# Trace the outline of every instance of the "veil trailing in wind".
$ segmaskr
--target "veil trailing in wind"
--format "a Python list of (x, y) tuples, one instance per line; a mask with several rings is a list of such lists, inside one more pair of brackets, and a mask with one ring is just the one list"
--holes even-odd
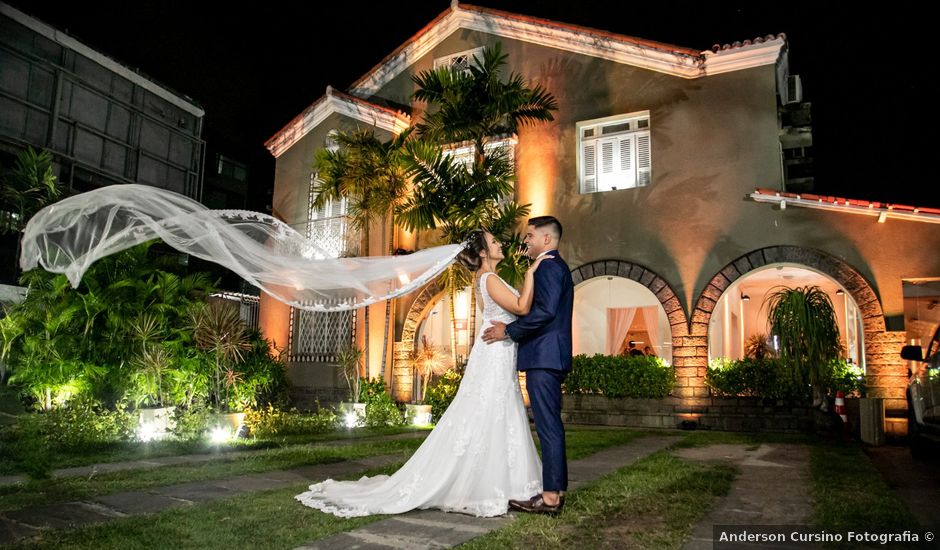
[(77, 287), (89, 266), (99, 259), (147, 241), (158, 238), (177, 250), (227, 267), (249, 282), (282, 302), (301, 309), (324, 311), (352, 309), (405, 294), (419, 288), (444, 270), (462, 249), (461, 245), (440, 246), (401, 256), (354, 258), (330, 258), (324, 250), (284, 223), (266, 214), (240, 210), (211, 210), (189, 198), (163, 189), (137, 184), (109, 186), (67, 198), (41, 210), (27, 223), (22, 242), (21, 268), (26, 271), (40, 265), (48, 271), (65, 274), (73, 287)]

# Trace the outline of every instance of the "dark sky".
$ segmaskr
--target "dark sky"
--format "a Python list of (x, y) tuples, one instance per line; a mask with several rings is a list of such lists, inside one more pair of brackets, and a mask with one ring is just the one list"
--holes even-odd
[[(477, 0), (476, 4), (699, 49), (769, 34), (786, 33), (790, 44), (791, 73), (802, 76), (805, 99), (813, 104), (817, 191), (841, 196), (940, 207), (940, 187), (926, 169), (929, 159), (937, 155), (930, 132), (937, 127), (937, 111), (928, 98), (927, 75), (932, 72), (935, 30), (928, 15), (903, 2), (884, 5), (880, 11), (835, 7), (822, 2), (722, 2), (686, 4), (660, 1), (645, 3), (584, 0), (543, 1)], [(207, 110), (205, 137), (210, 147), (251, 163), (252, 194), (248, 207), (261, 210), (266, 205), (265, 190), (273, 184), (273, 160), (261, 144), (322, 94), (327, 84), (343, 90), (450, 5), (448, 0), (399, 1), (202, 3), (190, 1), (76, 2), (5, 0), (20, 9), (47, 22), (200, 103)]]

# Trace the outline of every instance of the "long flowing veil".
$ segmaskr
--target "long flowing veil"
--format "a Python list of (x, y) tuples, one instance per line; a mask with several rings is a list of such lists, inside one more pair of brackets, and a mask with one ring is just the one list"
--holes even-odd
[(134, 184), (124, 184), (105, 187), (64, 199), (41, 210), (27, 223), (22, 242), (21, 268), (26, 271), (40, 265), (48, 271), (65, 274), (73, 287), (77, 287), (85, 271), (98, 259), (157, 237), (179, 251), (225, 266), (270, 295), (294, 307), (318, 311), (331, 311), (355, 308), (405, 294), (420, 287), (444, 270), (456, 257), (462, 245), (440, 246), (401, 256), (356, 258), (329, 258), (326, 252), (286, 224), (266, 214), (239, 210), (211, 210), (190, 198), (159, 188)]

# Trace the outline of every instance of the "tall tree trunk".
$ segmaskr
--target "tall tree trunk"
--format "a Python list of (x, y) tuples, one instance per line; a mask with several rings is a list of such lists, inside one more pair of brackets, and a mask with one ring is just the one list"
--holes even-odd
[(457, 293), (457, 289), (453, 285), (450, 291), (450, 302), (449, 309), (451, 320), (451, 345), (452, 357), (455, 369), (458, 367), (457, 357), (458, 359), (457, 350), (458, 341), (457, 336), (457, 330), (456, 309), (455, 305)]
[[(385, 305), (385, 318), (383, 334), (383, 347), (381, 367), (381, 378), (385, 380), (386, 364), (388, 353), (389, 333), (392, 299), (387, 299)], [(394, 252), (394, 212), (390, 210), (387, 217), (388, 223), (388, 254), (391, 256)]]
[[(469, 324), (468, 329), (469, 333), (468, 344), (468, 354), (471, 352), (474, 345), (476, 334), (476, 323), (477, 307), (476, 288), (471, 288), (470, 301)], [(476, 280), (473, 286), (475, 287)]]
[[(370, 365), (369, 361), (370, 355), (369, 351), (370, 333), (370, 305), (365, 305), (364, 310), (364, 366), (366, 378), (370, 380)], [(364, 244), (362, 257), (369, 257), (370, 242), (369, 244), (369, 222), (363, 223), (363, 236)]]

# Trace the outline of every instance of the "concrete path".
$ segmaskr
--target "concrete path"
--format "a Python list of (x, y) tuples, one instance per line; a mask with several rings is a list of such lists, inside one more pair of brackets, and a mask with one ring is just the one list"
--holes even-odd
[[(713, 525), (805, 525), (811, 523), (813, 514), (812, 484), (809, 464), (811, 451), (808, 446), (789, 444), (762, 444), (756, 449), (743, 445), (717, 445), (679, 450), (674, 453), (681, 458), (692, 460), (729, 462), (737, 466), (740, 472), (733, 482), (729, 494), (717, 501), (711, 511), (694, 527), (691, 539), (683, 546), (683, 550), (711, 550), (713, 546)], [(772, 548), (806, 548), (802, 546), (776, 545)], [(770, 548), (764, 543), (753, 548)]]
[[(390, 517), (357, 529), (305, 544), (298, 550), (328, 549), (345, 550), (387, 549), (391, 548), (407, 550), (449, 548), (459, 545), (497, 529), (514, 520), (515, 514), (494, 518), (482, 518), (433, 510), (421, 510)], [(636, 439), (625, 445), (604, 450), (585, 458), (569, 462), (569, 490), (575, 490), (609, 473), (665, 448), (678, 440), (677, 436), (648, 436)]]
[[(52, 478), (79, 477), (92, 477), (97, 475), (111, 472), (155, 468), (166, 466), (185, 464), (194, 464), (223, 459), (232, 459), (270, 449), (262, 449), (181, 455), (149, 458), (120, 462), (94, 464), (86, 466), (58, 469), (52, 472)], [(338, 447), (349, 446), (365, 442), (386, 441), (427, 437), (430, 431), (416, 431), (392, 435), (320, 441), (307, 444), (298, 444), (298, 446), (305, 445), (327, 447)], [(5, 486), (26, 483), (27, 479), (24, 475), (0, 476), (0, 486)]]
[(294, 469), (244, 475), (226, 479), (187, 483), (136, 491), (106, 495), (82, 501), (76, 501), (22, 509), (0, 514), (0, 545), (9, 544), (47, 529), (80, 528), (134, 515), (157, 513), (173, 507), (192, 505), (258, 491), (266, 491), (297, 484), (347, 476), (401, 461), (407, 454), (398, 453), (349, 461), (307, 466)]

